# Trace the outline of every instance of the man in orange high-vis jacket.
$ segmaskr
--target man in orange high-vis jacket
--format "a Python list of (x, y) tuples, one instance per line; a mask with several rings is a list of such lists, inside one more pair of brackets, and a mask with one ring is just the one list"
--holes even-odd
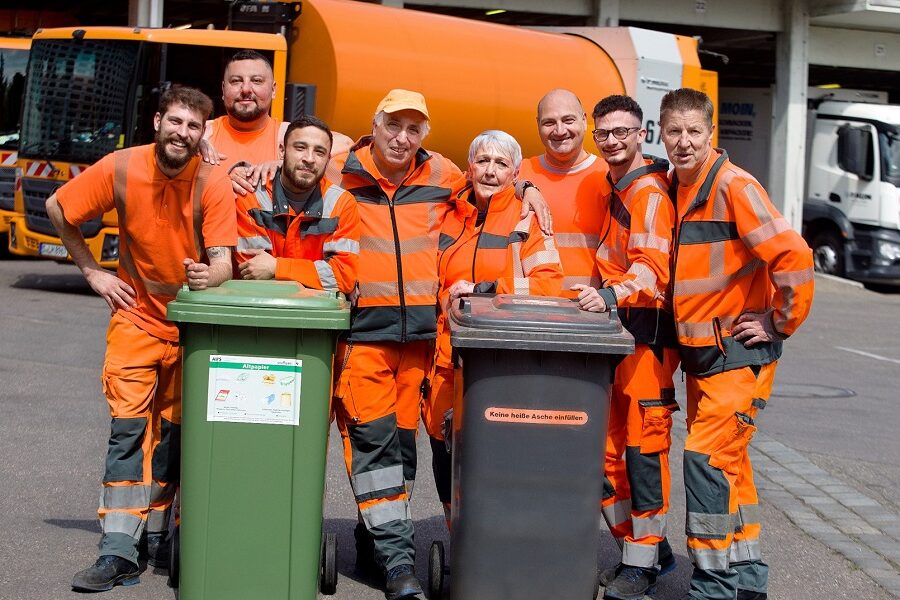
[(814, 289), (813, 258), (810, 248), (771, 203), (764, 189), (753, 177), (730, 162), (724, 151), (711, 148), (713, 104), (703, 92), (684, 88), (667, 93), (660, 106), (662, 139), (674, 170), (670, 195), (676, 202), (676, 228), (671, 271), (671, 300), (676, 323), (682, 369), (687, 377), (687, 436), (685, 444), (684, 475), (687, 497), (686, 528), (689, 554), (694, 564), (689, 597), (697, 599), (759, 600), (767, 597), (768, 568), (761, 558), (759, 508), (748, 452), (758, 411), (767, 405), (783, 340), (795, 332), (810, 312)]
[[(359, 140), (348, 154), (333, 156), (325, 175), (357, 198), (361, 227), (359, 270), (349, 337), (339, 345), (336, 356), (335, 415), (344, 442), (345, 460), (362, 522), (356, 529), (358, 569), (368, 570), (373, 555), (378, 567), (386, 572), (386, 595), (389, 600), (422, 593), (414, 574), (413, 528), (408, 503), (416, 473), (416, 437), (422, 396), (428, 385), (427, 379), (436, 335), (437, 263), (439, 236), (446, 214), (456, 206), (451, 193), (465, 186), (465, 177), (449, 159), (421, 148), (430, 124), (424, 97), (416, 92), (398, 89), (389, 91), (375, 111), (372, 134)], [(537, 190), (527, 190), (523, 207), (547, 208), (542, 202), (537, 205)], [(546, 210), (536, 210), (537, 216), (547, 221)]]
[[(232, 171), (234, 191), (240, 195), (254, 192), (260, 177), (264, 182), (271, 180), (276, 169), (280, 167), (279, 148), (289, 123), (278, 121), (269, 115), (273, 100), (277, 93), (273, 69), (269, 58), (255, 50), (245, 49), (234, 53), (226, 63), (222, 84), (222, 97), (226, 114), (208, 123), (201, 149), (205, 159)], [(353, 144), (351, 138), (333, 131), (333, 152), (343, 152)]]
[(578, 294), (571, 287), (578, 284), (599, 288), (600, 282), (595, 256), (606, 221), (607, 208), (605, 202), (611, 190), (607, 177), (608, 167), (605, 160), (586, 151), (583, 146), (587, 127), (587, 119), (582, 103), (573, 92), (562, 89), (556, 89), (547, 93), (540, 101), (537, 108), (538, 133), (545, 148), (545, 153), (523, 161), (519, 175), (519, 186), (533, 184), (540, 189), (550, 207), (554, 224), (554, 235), (565, 277), (563, 284), (564, 294), (574, 298)]
[(521, 149), (517, 141), (505, 131), (488, 130), (478, 135), (470, 145), (467, 175), (469, 183), (458, 195), (457, 207), (446, 219), (441, 233), (439, 266), (440, 284), (436, 347), (431, 392), (423, 404), (423, 420), (430, 439), (436, 488), (450, 526), (451, 462), (446, 442), (445, 422), (456, 397), (461, 394), (461, 387), (456, 386), (447, 311), (450, 302), (461, 295), (475, 293), (493, 293), (556, 296), (560, 295), (563, 275), (552, 236), (542, 233), (531, 213), (521, 219), (521, 202), (516, 198), (513, 184), (522, 159)]
[[(76, 574), (72, 586), (79, 591), (106, 591), (118, 584), (127, 585), (138, 583), (139, 542), (146, 533), (148, 564), (164, 568), (168, 566), (166, 535), (171, 507), (179, 480), (181, 403), (181, 358), (176, 325), (166, 319), (166, 308), (184, 282), (196, 290), (216, 286), (231, 277), (231, 248), (236, 244), (235, 202), (228, 177), (218, 175), (195, 155), (213, 102), (198, 90), (176, 86), (163, 93), (155, 119), (156, 143), (110, 153), (60, 189), (46, 201), (47, 211), (70, 255), (90, 285), (112, 309), (102, 380), (112, 419), (99, 510), (101, 526), (100, 556), (94, 565)], [(116, 275), (101, 269), (86, 246), (78, 225), (114, 208), (119, 212), (120, 258)]]
[(349, 294), (355, 289), (359, 250), (359, 219), (356, 202), (352, 195), (324, 178), (332, 141), (330, 128), (324, 122), (313, 116), (305, 115), (288, 126), (282, 146), (283, 164), (271, 182), (260, 181), (255, 194), (242, 196), (237, 199), (238, 243), (234, 258), (238, 272), (243, 279), (265, 279), (292, 280), (314, 289), (337, 290)]
[(599, 289), (578, 284), (580, 306), (586, 310), (601, 312), (616, 307), (624, 325), (635, 338), (635, 353), (625, 357), (616, 368), (612, 390), (606, 451), (603, 514), (622, 551), (620, 564), (600, 574), (606, 598), (621, 600), (640, 600), (655, 587), (658, 574), (674, 568), (674, 560), (666, 538), (670, 480), (668, 457), (673, 410), (679, 410), (675, 400), (673, 374), (678, 364), (674, 323), (665, 295), (669, 279), (669, 260), (675, 214), (668, 196), (667, 161), (641, 155), (641, 144), (645, 137), (642, 109), (631, 97), (616, 95), (602, 99), (593, 110), (595, 143), (609, 166), (610, 193), (604, 235), (596, 254), (602, 284)]

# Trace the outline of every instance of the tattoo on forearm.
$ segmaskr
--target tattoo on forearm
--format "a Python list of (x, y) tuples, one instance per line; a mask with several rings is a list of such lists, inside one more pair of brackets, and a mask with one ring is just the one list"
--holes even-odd
[(228, 247), (220, 247), (210, 247), (205, 250), (209, 258), (217, 258), (226, 256), (228, 252)]

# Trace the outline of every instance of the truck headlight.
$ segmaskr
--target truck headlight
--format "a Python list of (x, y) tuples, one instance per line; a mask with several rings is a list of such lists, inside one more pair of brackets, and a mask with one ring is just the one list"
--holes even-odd
[(878, 240), (876, 244), (876, 254), (889, 261), (895, 261), (900, 260), (900, 243), (883, 240)]

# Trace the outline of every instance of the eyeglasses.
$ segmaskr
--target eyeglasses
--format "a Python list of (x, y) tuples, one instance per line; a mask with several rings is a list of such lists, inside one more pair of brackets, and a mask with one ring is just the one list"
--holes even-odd
[(617, 127), (610, 130), (602, 129), (594, 129), (592, 132), (595, 141), (600, 142), (605, 142), (611, 133), (617, 140), (623, 140), (633, 133), (641, 129), (640, 127)]

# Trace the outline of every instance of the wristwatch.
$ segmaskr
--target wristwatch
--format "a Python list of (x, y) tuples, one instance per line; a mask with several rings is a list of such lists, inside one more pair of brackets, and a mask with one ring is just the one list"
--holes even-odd
[(521, 181), (522, 185), (521, 193), (524, 197), (525, 191), (529, 188), (533, 188), (540, 192), (539, 188), (532, 182), (528, 180)]

